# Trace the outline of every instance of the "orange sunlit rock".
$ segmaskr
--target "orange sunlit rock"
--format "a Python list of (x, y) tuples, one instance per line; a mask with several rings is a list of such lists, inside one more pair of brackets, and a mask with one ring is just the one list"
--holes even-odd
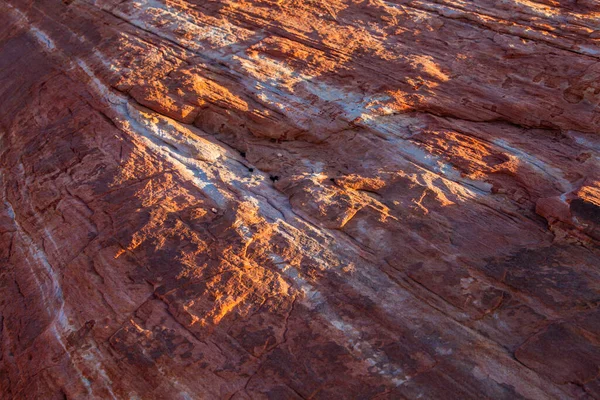
[(209, 1), (170, 0), (0, 1), (0, 292), (0, 399), (600, 399), (600, 296), (600, 4), (594, 0), (395, 0), (219, 0)]

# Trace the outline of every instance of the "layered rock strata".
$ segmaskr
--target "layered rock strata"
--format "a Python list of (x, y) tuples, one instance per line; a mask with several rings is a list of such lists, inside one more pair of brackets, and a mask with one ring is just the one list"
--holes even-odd
[(393, 0), (301, 0), (184, 1), (180, 0), (5, 0), (0, 3), (0, 361), (0, 392), (3, 399), (522, 399), (600, 399), (600, 112), (600, 6), (594, 0)]

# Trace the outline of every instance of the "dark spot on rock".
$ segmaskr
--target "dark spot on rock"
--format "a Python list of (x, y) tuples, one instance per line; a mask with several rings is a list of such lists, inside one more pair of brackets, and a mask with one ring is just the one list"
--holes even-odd
[(571, 211), (578, 217), (584, 219), (593, 223), (593, 224), (600, 225), (600, 208), (591, 202), (587, 202), (581, 199), (574, 199), (570, 204)]
[(248, 168), (249, 173), (250, 172), (254, 172), (254, 168)]
[(581, 102), (584, 98), (582, 90), (577, 88), (572, 87), (568, 87), (563, 93), (563, 98), (568, 102), (572, 104), (577, 104)]
[(591, 156), (592, 155), (588, 152), (584, 152), (580, 154), (576, 157), (577, 162), (582, 162), (582, 163), (588, 160)]
[(246, 152), (241, 151), (240, 154), (242, 157), (246, 158)]
[(269, 177), (271, 181), (275, 182), (275, 181), (279, 180), (279, 176), (275, 175), (270, 175), (270, 177)]

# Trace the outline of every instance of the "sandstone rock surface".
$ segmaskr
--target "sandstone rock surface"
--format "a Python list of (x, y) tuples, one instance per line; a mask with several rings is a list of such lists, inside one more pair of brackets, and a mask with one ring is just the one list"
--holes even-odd
[(594, 0), (206, 0), (1, 0), (0, 7), (0, 392), (2, 399), (600, 399), (600, 4)]

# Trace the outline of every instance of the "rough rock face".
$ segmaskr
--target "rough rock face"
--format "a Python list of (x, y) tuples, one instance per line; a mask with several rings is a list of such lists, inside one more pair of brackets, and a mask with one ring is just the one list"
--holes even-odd
[(600, 399), (600, 4), (595, 0), (207, 0), (1, 0), (0, 5), (0, 391), (3, 399), (483, 399)]

